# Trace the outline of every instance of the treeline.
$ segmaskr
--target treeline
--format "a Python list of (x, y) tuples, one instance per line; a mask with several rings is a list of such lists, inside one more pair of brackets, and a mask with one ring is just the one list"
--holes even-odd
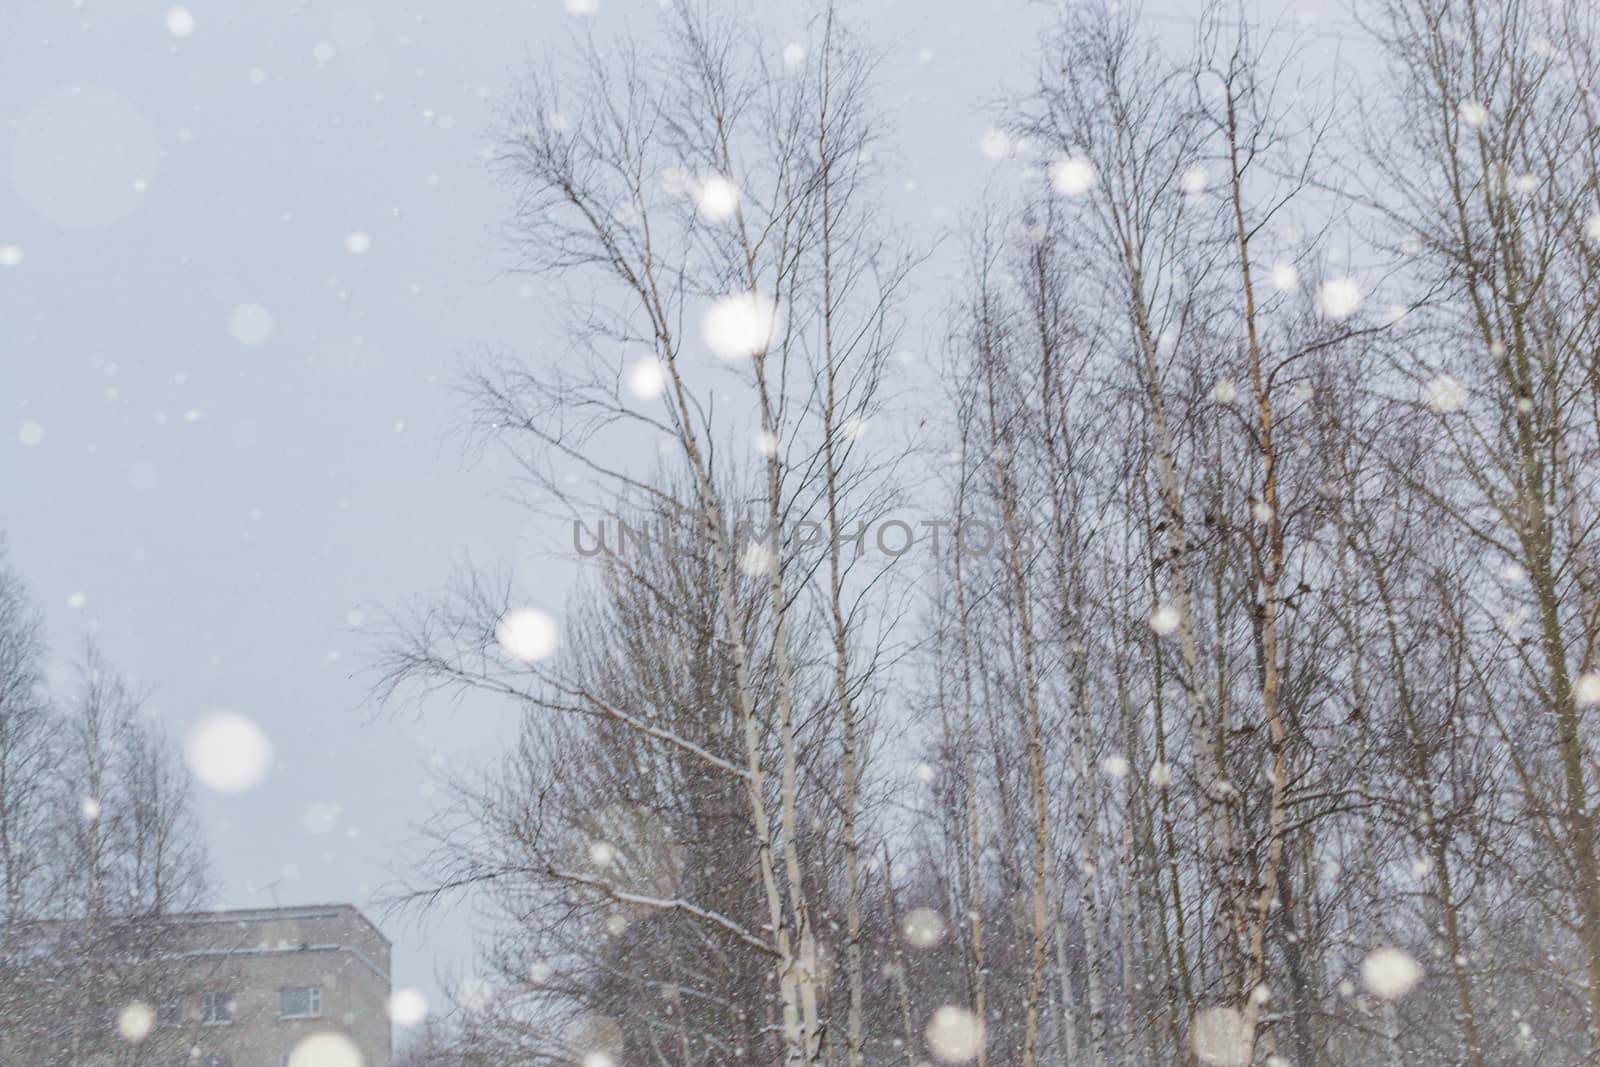
[(142, 708), (142, 697), (110, 668), (92, 643), (85, 647), (70, 691), (53, 693), (47, 685), (43, 620), (5, 558), (0, 540), (0, 1062), (9, 1064), (154, 1063), (165, 1053), (187, 1055), (187, 1049), (167, 1049), (168, 1037), (152, 1033), (150, 1013), (174, 978), (163, 956), (174, 942), (161, 917), (198, 907), (206, 892), (206, 854), (192, 808), (190, 779), (172, 744)]
[[(908, 395), (896, 361), (913, 267), (887, 221), (872, 107), (876, 60), (825, 11), (807, 42), (782, 47), (698, 6), (673, 6), (655, 52), (598, 44), (530, 76), (500, 140), (519, 252), (575, 291), (560, 358), (487, 360), (470, 378), (477, 424), (512, 449), (537, 499), (684, 532), (600, 564), (568, 607), (557, 654), (522, 639), (529, 609), (506, 581), (475, 573), (396, 630), (379, 689), (488, 689), (525, 706), (520, 744), (490, 775), (461, 780), (416, 889), (424, 899), (471, 887), (497, 920), (451, 1030), (432, 1030), (415, 1063), (920, 1064), (1579, 1064), (1600, 1054), (1600, 877), (1595, 826), (1600, 438), (1600, 14), (1563, 0), (1383, 0), (1362, 6), (1363, 66), (1314, 76), (1294, 35), (1261, 32), (1227, 8), (1204, 12), (1185, 49), (1161, 45), (1130, 6), (1068, 5), (1043, 41), (1036, 81), (983, 141), (1020, 179), (966, 226), (967, 269), (949, 293), (939, 399)], [(982, 552), (952, 536), (936, 556), (895, 560), (850, 545), (852, 532), (904, 505), (993, 531)], [(741, 543), (734, 522), (754, 514), (769, 531), (819, 523), (822, 540)], [(658, 447), (653, 472), (627, 451), (646, 436)]]

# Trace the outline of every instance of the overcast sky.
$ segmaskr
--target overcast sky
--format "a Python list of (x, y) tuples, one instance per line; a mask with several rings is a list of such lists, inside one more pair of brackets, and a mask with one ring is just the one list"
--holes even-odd
[[(220, 907), (370, 900), (414, 856), (412, 827), (430, 812), (438, 770), (491, 759), (510, 733), (513, 712), (492, 702), (440, 702), (416, 715), (377, 715), (365, 702), (363, 631), (389, 607), (439, 588), (462, 557), (511, 565), (530, 600), (558, 610), (571, 568), (542, 551), (490, 460), (468, 461), (454, 439), (452, 381), (464, 358), (491, 344), (540, 360), (561, 359), (543, 284), (504, 273), (511, 260), (497, 229), (505, 201), (481, 162), (496, 103), (526, 59), (561, 47), (575, 29), (649, 37), (655, 0), (603, 0), (592, 19), (575, 19), (558, 0), (371, 0), (367, 3), (191, 0), (181, 10), (154, 0), (5, 0), (0, 6), (0, 516), (15, 565), (46, 612), (60, 679), (92, 629), (114, 663), (150, 690), (149, 709), (179, 742), (208, 711), (234, 709), (261, 724), (275, 751), (266, 782), (240, 795), (200, 792)], [(1043, 9), (1019, 2), (873, 1), (844, 6), (884, 51), (883, 103), (891, 121), (897, 211), (935, 237), (973, 207), (998, 165), (979, 151), (989, 103), (1027, 78)], [(433, 988), (435, 969), (468, 967), (466, 922), (460, 914), (425, 927), (391, 920), (396, 984)], [(1147, 4), (1161, 32), (1186, 35), (1187, 0)], [(1290, 8), (1294, 20), (1325, 28), (1340, 24), (1333, 3)], [(781, 30), (799, 19), (789, 4), (744, 5)], [(931, 315), (942, 297), (936, 270), (924, 275), (917, 300)]]

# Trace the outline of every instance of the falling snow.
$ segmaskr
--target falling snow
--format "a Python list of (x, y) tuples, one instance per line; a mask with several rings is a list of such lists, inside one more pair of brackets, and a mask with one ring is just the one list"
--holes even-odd
[(167, 11), (165, 18), (165, 23), (168, 30), (174, 37), (182, 38), (187, 37), (194, 33), (196, 25), (194, 16), (188, 8), (181, 6), (174, 6)]
[(1384, 1000), (1395, 1000), (1407, 996), (1423, 977), (1422, 968), (1411, 955), (1395, 947), (1382, 947), (1372, 951), (1363, 959), (1361, 967), (1362, 985), (1373, 995)]
[(1445, 414), (1461, 410), (1467, 399), (1466, 388), (1460, 381), (1449, 375), (1440, 375), (1428, 381), (1425, 391), (1425, 403), (1437, 413)]
[(666, 388), (667, 380), (666, 368), (661, 361), (653, 357), (646, 357), (633, 363), (627, 368), (626, 380), (629, 393), (637, 400), (651, 400), (660, 396)]
[(936, 1059), (944, 1063), (963, 1063), (975, 1059), (984, 1041), (984, 1026), (970, 1010), (959, 1006), (947, 1005), (936, 1010), (926, 1025), (925, 1037), (929, 1050)]
[(519, 608), (508, 612), (501, 617), (495, 628), (495, 638), (503, 652), (513, 660), (530, 663), (546, 659), (555, 652), (558, 642), (558, 627), (554, 618), (538, 608)]
[[(265, 1011), (277, 1067), (391, 1067), (476, 1063), (1204, 1064), (1219, 1067), (1593, 1063), (1598, 949), (1584, 933), (1597, 882), (1590, 719), (1600, 704), (1593, 626), (1596, 269), (1590, 25), (1518, 0), (1478, 7), (1291, 5), (1247, 26), (1176, 3), (949, 6), (904, 18), (688, 4), (155, 6), (16, 4), (4, 156), (0, 295), (11, 363), (0, 556), (0, 1063), (243, 1064), (226, 1046)], [(359, 1004), (331, 968), (291, 984), (170, 983), (174, 959), (300, 961), (335, 949), (288, 929), (222, 949), (174, 943), (175, 917), (237, 933), (226, 912), (299, 914), (349, 899), (381, 930)], [(637, 536), (587, 553), (566, 524), (578, 513)], [(377, 906), (396, 892), (417, 903), (404, 922)]]
[(271, 338), (274, 327), (273, 315), (264, 307), (256, 303), (243, 303), (236, 306), (230, 314), (228, 320), (228, 330), (234, 339), (245, 345), (256, 345), (263, 344)]
[(939, 913), (929, 908), (917, 908), (908, 912), (902, 924), (903, 931), (907, 942), (915, 948), (926, 949), (934, 947), (944, 939), (946, 932), (945, 922)]
[(155, 1012), (150, 1006), (141, 1002), (133, 1002), (124, 1007), (117, 1015), (117, 1031), (125, 1041), (136, 1044), (143, 1041), (150, 1035), (155, 1023)]
[(422, 1023), (428, 1014), (428, 1004), (424, 995), (416, 989), (402, 987), (390, 995), (387, 1009), (389, 1016), (396, 1025), (404, 1027), (413, 1027)]
[(1058, 160), (1051, 164), (1049, 173), (1052, 187), (1057, 194), (1070, 197), (1079, 196), (1093, 189), (1098, 184), (1098, 174), (1093, 164), (1086, 159), (1079, 157), (1069, 157)]
[(1363, 294), (1357, 282), (1351, 278), (1337, 278), (1325, 282), (1318, 288), (1316, 296), (1317, 309), (1323, 317), (1333, 320), (1347, 319), (1356, 313), (1363, 301)]
[(249, 718), (232, 711), (211, 714), (200, 721), (190, 732), (185, 747), (185, 755), (189, 768), (201, 784), (219, 793), (228, 794), (244, 792), (260, 785), (266, 778), (272, 762), (272, 749), (265, 733)]
[(713, 222), (722, 222), (733, 218), (739, 208), (739, 191), (733, 181), (725, 176), (714, 174), (701, 178), (696, 193), (696, 204), (702, 217)]
[(722, 360), (733, 361), (763, 354), (773, 341), (777, 327), (777, 305), (760, 293), (746, 292), (732, 294), (718, 298), (705, 313), (702, 322), (702, 335), (710, 351)]

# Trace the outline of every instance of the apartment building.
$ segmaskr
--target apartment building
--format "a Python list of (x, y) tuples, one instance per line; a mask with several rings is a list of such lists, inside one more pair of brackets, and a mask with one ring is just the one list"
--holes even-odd
[(158, 1067), (246, 1067), (390, 1067), (392, 1054), (387, 1004), (390, 992), (390, 942), (359, 910), (347, 904), (184, 914), (175, 918), (171, 947), (172, 973), (154, 1010), (154, 1024), (138, 1062)]

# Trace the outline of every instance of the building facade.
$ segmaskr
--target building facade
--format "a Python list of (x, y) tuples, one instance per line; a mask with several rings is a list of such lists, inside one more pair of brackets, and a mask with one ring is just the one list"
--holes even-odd
[(157, 1067), (211, 1067), (391, 1067), (392, 1053), (387, 1005), (390, 993), (390, 942), (352, 905), (329, 905), (185, 914), (174, 918), (173, 972), (154, 1009), (154, 1023), (138, 1061)]

